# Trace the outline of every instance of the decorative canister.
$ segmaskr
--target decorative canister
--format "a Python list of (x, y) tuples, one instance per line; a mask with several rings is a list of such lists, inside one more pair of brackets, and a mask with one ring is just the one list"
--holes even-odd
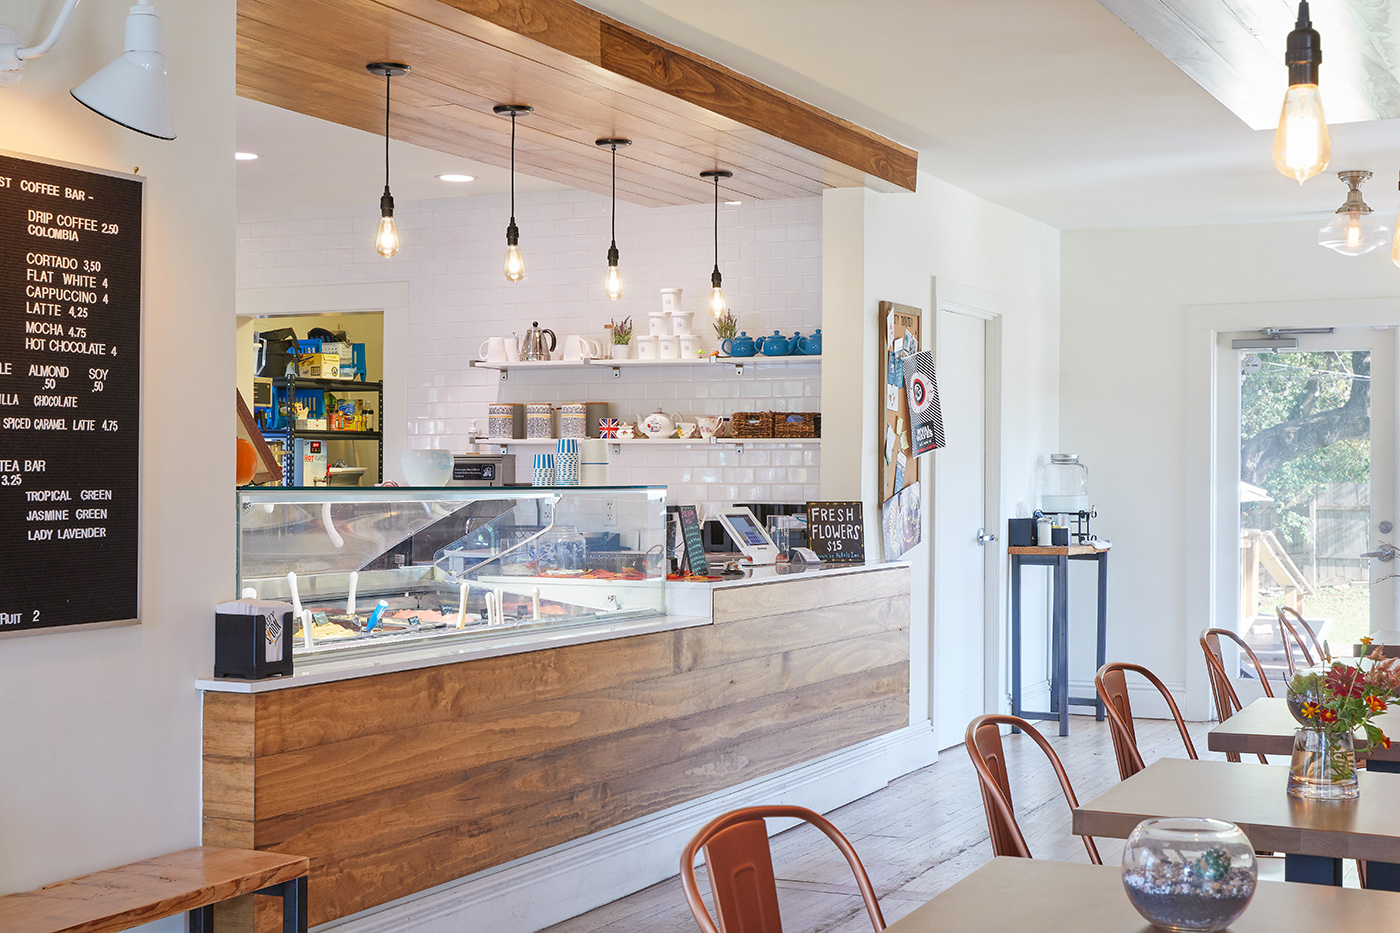
[(676, 336), (691, 335), (692, 321), (694, 316), (694, 312), (684, 312), (676, 311), (671, 314), (671, 333)]
[(523, 437), (523, 410), (521, 404), (507, 403), (493, 403), (488, 406), (488, 438), (517, 439)]
[(600, 418), (598, 424), (600, 437), (606, 439), (618, 437), (620, 426), (620, 419), (614, 418)]
[(555, 455), (548, 453), (534, 454), (532, 485), (537, 486), (555, 486), (556, 480)]
[(657, 337), (671, 333), (668, 312), (662, 311), (649, 313), (649, 336)]
[(658, 358), (663, 359), (680, 359), (680, 338), (674, 335), (667, 334), (658, 338)]
[(526, 437), (530, 439), (541, 439), (553, 437), (553, 427), (552, 423), (553, 413), (552, 406), (548, 403), (527, 403), (525, 407), (526, 413)]
[(587, 436), (587, 403), (565, 403), (560, 406), (560, 437), (567, 438), (583, 438)]
[(587, 402), (585, 411), (587, 426), (587, 434), (591, 437), (597, 437), (601, 436), (602, 421), (610, 416), (610, 405), (606, 402)]
[(580, 481), (580, 440), (571, 438), (559, 440), (555, 457), (555, 485), (560, 486), (577, 486)]
[(681, 288), (664, 288), (660, 290), (661, 298), (661, 305), (663, 313), (674, 314), (680, 310), (682, 290)]
[(1256, 889), (1257, 869), (1254, 850), (1248, 838), (1235, 824), (1209, 818), (1161, 818), (1142, 821), (1131, 833), (1123, 850), (1122, 879), (1128, 898), (1141, 915), (1158, 928), (1173, 931), (1219, 931), (1225, 929), (1245, 911)]

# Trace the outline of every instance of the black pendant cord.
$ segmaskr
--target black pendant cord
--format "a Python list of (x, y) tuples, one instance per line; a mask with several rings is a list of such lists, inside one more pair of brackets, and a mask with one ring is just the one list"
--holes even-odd
[(612, 192), (611, 215), (611, 243), (612, 249), (616, 250), (616, 240), (615, 236), (616, 222), (616, 159), (617, 147), (615, 144), (611, 146), (612, 154)]
[(386, 105), (385, 128), (385, 183), (386, 194), (389, 190), (390, 178), (390, 157), (389, 144), (390, 122), (391, 90), (391, 75), (386, 72)]
[(714, 274), (718, 276), (718, 185), (719, 177), (717, 173), (714, 177), (714, 247), (715, 253)]
[(512, 123), (511, 152), (510, 186), (511, 194), (510, 226), (515, 226), (515, 217), (514, 213), (515, 203), (515, 158), (516, 136), (516, 112), (512, 111), (511, 115)]

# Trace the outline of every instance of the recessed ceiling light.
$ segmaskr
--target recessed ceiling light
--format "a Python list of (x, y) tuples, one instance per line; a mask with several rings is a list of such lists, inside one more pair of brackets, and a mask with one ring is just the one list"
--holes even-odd
[(435, 176), (440, 180), (445, 182), (460, 183), (470, 182), (475, 180), (475, 176), (463, 174), (451, 173), (445, 173)]
[(235, 152), (235, 159), (239, 161), (248, 161), (255, 160), (259, 158), (258, 154), (249, 152)]
[(728, 206), (739, 206), (743, 203), (738, 200), (730, 200), (723, 202)]

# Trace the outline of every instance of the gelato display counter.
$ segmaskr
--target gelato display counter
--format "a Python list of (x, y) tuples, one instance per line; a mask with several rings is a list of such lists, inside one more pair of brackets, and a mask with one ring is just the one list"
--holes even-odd
[(308, 489), (250, 488), (238, 490), (237, 593), (248, 598), (286, 601), (293, 611), (294, 654), (301, 658), (340, 656), (491, 635), (631, 620), (665, 613), (665, 487), (483, 488), (328, 488)]

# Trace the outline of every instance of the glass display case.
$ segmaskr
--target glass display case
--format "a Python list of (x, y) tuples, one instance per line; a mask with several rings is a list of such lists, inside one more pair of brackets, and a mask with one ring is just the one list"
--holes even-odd
[(427, 640), (465, 638), (502, 631), (626, 620), (665, 613), (665, 486), (652, 487), (486, 488), (244, 488), (237, 492), (238, 527), (237, 590), (241, 596), (288, 602), (294, 613), (294, 652), (298, 657), (423, 643)]

